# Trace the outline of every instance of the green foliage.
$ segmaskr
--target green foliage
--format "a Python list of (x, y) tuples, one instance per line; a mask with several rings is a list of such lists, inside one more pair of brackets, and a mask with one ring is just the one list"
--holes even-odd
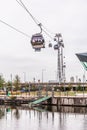
[(5, 82), (4, 78), (0, 75), (0, 88), (3, 88)]
[(17, 91), (19, 89), (20, 79), (21, 78), (17, 75), (16, 74), (14, 81), (14, 85)]
[(72, 88), (73, 88), (71, 83), (69, 83), (68, 86), (68, 91), (72, 90)]
[(11, 81), (8, 81), (7, 84), (7, 86), (12, 86), (12, 85)]
[(37, 90), (36, 89), (35, 85), (33, 85), (31, 89), (33, 91)]
[(54, 91), (57, 91), (59, 89), (58, 86), (55, 86), (54, 89)]
[(18, 97), (14, 96), (11, 96), (10, 99), (12, 100), (14, 100)]
[(77, 91), (83, 91), (83, 87), (82, 87), (79, 85), (78, 84)]
[(12, 87), (12, 83), (13, 82), (9, 81), (7, 83), (7, 89), (10, 91)]

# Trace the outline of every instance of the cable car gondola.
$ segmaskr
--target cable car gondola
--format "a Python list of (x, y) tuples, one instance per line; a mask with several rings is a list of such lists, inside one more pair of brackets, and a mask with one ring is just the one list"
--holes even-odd
[(41, 50), (41, 48), (34, 48), (36, 52), (40, 52)]
[(44, 42), (45, 42), (42, 34), (41, 33), (37, 33), (37, 34), (32, 35), (31, 42), (32, 46), (34, 49), (37, 48), (45, 48), (45, 46)]
[(58, 50), (58, 44), (55, 44), (54, 46), (54, 50)]
[(48, 47), (49, 46), (50, 49), (52, 47), (52, 43), (49, 43)]

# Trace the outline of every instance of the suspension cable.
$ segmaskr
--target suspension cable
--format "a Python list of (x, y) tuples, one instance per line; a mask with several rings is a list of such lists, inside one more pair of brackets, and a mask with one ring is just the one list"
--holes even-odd
[[(49, 32), (48, 29), (46, 29), (47, 28), (40, 23), (31, 13), (27, 8), (24, 3), (22, 2), (22, 0), (19, 0), (20, 2), (18, 2), (18, 0), (16, 0), (17, 2), (26, 10), (28, 14), (31, 16), (34, 21), (40, 27), (42, 33), (43, 28), (45, 29), (46, 31), (44, 31), (47, 34), (46, 31)], [(50, 34), (52, 34), (51, 32)], [(42, 27), (44, 27), (42, 28)], [(51, 36), (50, 36), (51, 37)]]
[[(41, 29), (41, 32), (40, 32), (41, 33), (43, 30), (45, 34), (51, 38), (51, 39), (53, 39), (50, 34), (53, 34), (48, 31), (48, 29), (46, 29), (46, 27), (44, 26), (30, 12), (22, 1), (22, 0), (20, 0), (18, 1), (18, 0), (16, 0), (18, 2), (18, 4), (20, 4), (27, 12), (31, 17), (34, 21), (40, 28)], [(42, 28), (42, 27), (44, 27)], [(43, 29), (43, 28), (45, 28)], [(20, 2), (19, 1), (20, 1)], [(44, 29), (45, 29), (45, 30)], [(48, 32), (49, 32), (49, 33)]]
[(47, 36), (53, 40), (53, 37), (43, 29), (43, 31)]
[(44, 26), (42, 25), (43, 28), (49, 33), (53, 35), (54, 35), (56, 34), (52, 32)]
[(7, 23), (1, 20), (0, 21), (0, 22), (6, 25), (16, 31), (28, 37), (29, 38), (31, 37), (27, 34), (19, 30)]
[[(21, 5), (22, 5), (22, 6), (27, 12), (31, 17), (33, 20), (37, 25), (41, 23), (30, 13), (30, 12), (22, 1), (23, 0), (19, 0)], [(17, 1), (18, 0), (16, 0), (16, 1)]]
[(22, 4), (17, 0), (16, 0), (20, 6), (22, 6), (24, 8)]
[[(22, 6), (28, 13), (31, 16), (34, 21), (40, 28), (41, 29), (41, 32), (40, 33), (42, 32), (42, 29), (46, 35), (52, 39), (53, 39), (49, 33), (47, 33), (47, 29), (38, 20), (37, 21), (35, 17), (28, 10), (25, 5), (23, 4), (23, 2), (20, 0), (20, 2), (18, 0), (16, 0), (18, 2), (18, 4), (20, 4), (20, 6)], [(0, 20), (1, 23), (2, 23), (13, 29), (14, 30), (24, 35), (25, 36), (29, 38), (31, 38), (31, 36), (28, 35), (29, 35), (12, 26), (13, 26), (3, 21), (3, 20)], [(42, 27), (44, 27), (45, 28), (45, 30)], [(21, 2), (21, 3), (20, 2)]]

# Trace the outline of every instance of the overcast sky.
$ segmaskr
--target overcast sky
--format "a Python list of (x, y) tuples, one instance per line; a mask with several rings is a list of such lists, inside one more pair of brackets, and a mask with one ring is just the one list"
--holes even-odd
[[(87, 52), (87, 0), (35, 0), (22, 0), (34, 17), (38, 19), (52, 34), (53, 37), (55, 34), (60, 32), (62, 34), (64, 43), (65, 46), (64, 51), (66, 66), (66, 79), (68, 82), (71, 76), (82, 78), (84, 71), (83, 67), (79, 61), (75, 54), (78, 53)], [(56, 78), (57, 64), (57, 52), (56, 50), (55, 52), (53, 48), (48, 48), (48, 44), (51, 39), (48, 37), (43, 33), (46, 43), (46, 47), (44, 50), (43, 48), (41, 52), (35, 52), (32, 48), (31, 44), (30, 43), (30, 38), (27, 37), (11, 29), (7, 26), (1, 23), (0, 24), (0, 74), (3, 74), (3, 76), (6, 80), (10, 80), (10, 74), (12, 74), (14, 79), (14, 77), (17, 73), (21, 78), (21, 81), (24, 81), (24, 75), (27, 81), (33, 81), (34, 76), (37, 82), (38, 79), (42, 80), (42, 71), (44, 68), (44, 75), (43, 79), (44, 81), (55, 80)], [(18, 29), (27, 34), (30, 36), (35, 33), (39, 32), (40, 30), (29, 15), (28, 14), (16, 1), (17, 0), (0, 0), (0, 20), (2, 20), (13, 26)], [(53, 40), (52, 43), (54, 44)]]

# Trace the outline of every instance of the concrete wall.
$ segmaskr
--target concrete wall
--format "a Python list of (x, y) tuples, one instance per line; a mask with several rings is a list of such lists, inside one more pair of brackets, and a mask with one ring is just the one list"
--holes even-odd
[(52, 100), (52, 104), (55, 105), (59, 106), (60, 105), (73, 106), (86, 106), (87, 104), (87, 98), (81, 97), (53, 97)]

